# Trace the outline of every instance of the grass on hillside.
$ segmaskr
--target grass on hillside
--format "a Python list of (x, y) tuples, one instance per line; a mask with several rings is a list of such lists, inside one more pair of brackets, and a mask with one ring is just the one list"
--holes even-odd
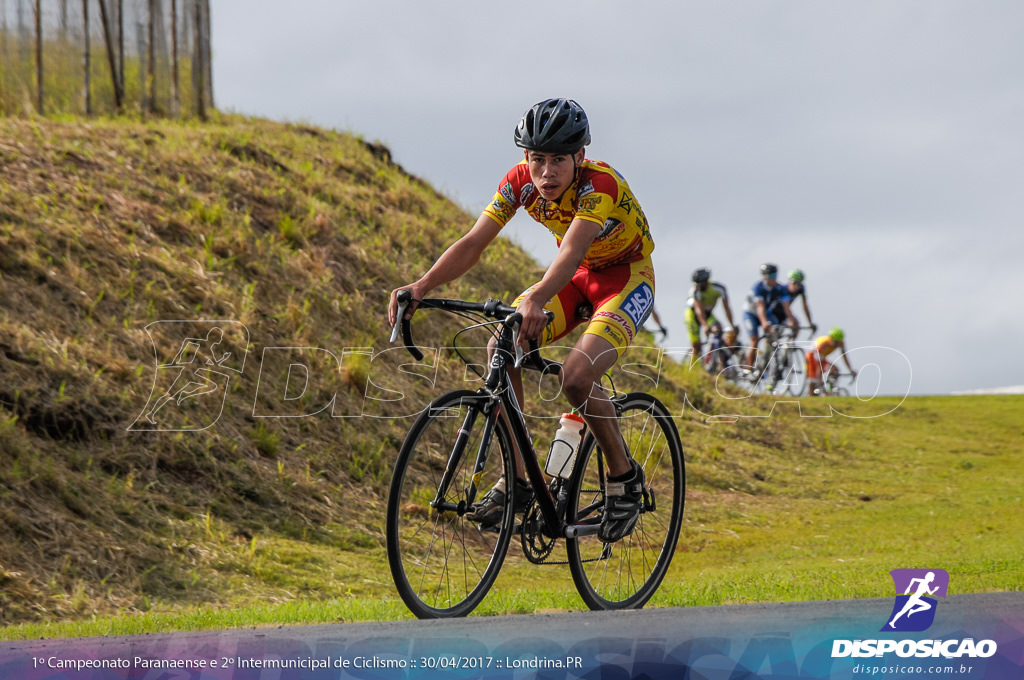
[[(223, 116), (210, 124), (127, 120), (0, 120), (0, 436), (0, 638), (60, 636), (407, 617), (388, 575), (382, 535), (384, 495), (395, 453), (416, 406), (467, 376), (459, 359), (440, 353), (437, 383), (398, 369), (409, 357), (386, 349), (383, 310), (390, 288), (413, 279), (475, 218), (393, 163), (386, 149), (344, 133)], [(672, 570), (651, 606), (891, 595), (886, 571), (911, 565), (947, 568), (956, 592), (1020, 589), (1022, 540), (1011, 524), (1020, 511), (1020, 397), (980, 397), (834, 402), (844, 412), (865, 417), (800, 417), (795, 405), (719, 394), (708, 379), (669, 360), (662, 367), (621, 369), (615, 380), (622, 388), (651, 388), (677, 414), (687, 459), (688, 495), (684, 533)], [(206, 334), (203, 318), (231, 321), (225, 345), (245, 362), (231, 378), (221, 414), (209, 401), (193, 400), (161, 412), (192, 431), (147, 431), (136, 426), (147, 402), (169, 382), (153, 360), (175, 356), (183, 333)], [(496, 587), (478, 611), (482, 614), (580, 608), (565, 567), (529, 567), (513, 551)], [(463, 282), (438, 293), (508, 299), (538, 277), (539, 267), (516, 245), (501, 239)], [(456, 321), (425, 313), (415, 321), (421, 344), (448, 343)], [(300, 398), (286, 399), (290, 366), (304, 362), (314, 378)], [(828, 415), (828, 402), (803, 400), (803, 415)], [(531, 424), (539, 441), (550, 436), (548, 421)], [(708, 422), (707, 415), (741, 415), (735, 423)], [(657, 352), (637, 351), (638, 361), (657, 364)], [(552, 410), (535, 400), (537, 414)]]

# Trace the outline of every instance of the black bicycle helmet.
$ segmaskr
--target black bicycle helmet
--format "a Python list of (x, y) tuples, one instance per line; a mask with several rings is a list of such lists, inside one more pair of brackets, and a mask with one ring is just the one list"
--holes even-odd
[(696, 283), (700, 283), (704, 282), (709, 281), (711, 274), (710, 269), (706, 268), (699, 268), (693, 271), (692, 277), (692, 281)]
[(760, 271), (762, 276), (768, 276), (777, 275), (778, 269), (776, 265), (771, 263), (766, 263), (761, 265)]
[(525, 149), (551, 153), (575, 153), (591, 142), (588, 119), (582, 107), (572, 99), (557, 98), (545, 100), (535, 105), (526, 112), (514, 132), (515, 145)]

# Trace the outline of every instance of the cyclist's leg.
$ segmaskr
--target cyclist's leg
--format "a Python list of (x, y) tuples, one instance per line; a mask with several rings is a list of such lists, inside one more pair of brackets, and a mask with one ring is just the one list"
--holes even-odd
[(687, 307), (684, 312), (684, 319), (692, 347), (693, 353), (691, 357), (691, 362), (697, 361), (701, 356), (701, 348), (700, 327), (695, 313), (692, 307)]
[(600, 388), (601, 378), (627, 349), (653, 310), (655, 291), (654, 269), (649, 257), (636, 262), (616, 265), (596, 271), (580, 270), (574, 280), (593, 305), (594, 312), (589, 324), (563, 367), (563, 389), (571, 404), (577, 408), (587, 404), (584, 415), (592, 432), (608, 458), (608, 476), (614, 478), (631, 473), (632, 466), (622, 443), (614, 407)]
[(839, 370), (823, 356), (821, 358), (821, 365), (822, 381), (824, 385), (827, 385), (830, 390), (834, 389), (838, 380)]
[[(764, 339), (765, 347), (764, 351), (770, 353), (765, 355), (765, 362), (764, 366), (767, 367), (767, 361), (771, 359), (771, 353), (775, 351), (775, 348), (770, 345), (769, 340), (769, 333), (766, 331)], [(770, 328), (779, 324), (779, 320), (778, 319), (771, 310), (767, 310), (765, 314), (766, 321), (768, 322)]]
[(760, 323), (756, 315), (750, 312), (744, 312), (743, 321), (750, 340), (750, 346), (748, 349), (746, 357), (746, 366), (753, 368), (756, 356), (756, 352), (760, 335)]
[[(710, 312), (705, 319), (708, 331), (707, 346), (698, 345), (701, 349), (702, 354), (700, 358), (701, 362), (707, 365), (717, 366), (721, 362), (722, 356), (721, 348), (722, 330), (721, 324), (714, 314)], [(698, 343), (700, 342), (700, 338), (698, 334)], [(712, 341), (713, 337), (718, 339)]]
[(596, 310), (573, 354), (575, 362), (567, 373), (563, 368), (563, 388), (571, 402), (586, 400), (584, 415), (606, 460), (605, 500), (599, 539), (610, 543), (628, 536), (634, 529), (641, 510), (645, 482), (643, 469), (632, 459), (623, 441), (614, 405), (605, 397), (598, 383), (601, 378), (627, 349), (653, 309), (654, 293), (654, 274), (650, 259), (589, 273), (584, 289)]
[(570, 404), (580, 410), (590, 430), (608, 457), (608, 471), (610, 476), (617, 476), (630, 472), (632, 468), (621, 439), (614, 407), (600, 389), (601, 377), (616, 363), (618, 356), (616, 349), (608, 340), (596, 334), (584, 333), (562, 366), (562, 388)]
[(822, 380), (821, 382), (822, 370), (821, 358), (816, 350), (813, 349), (808, 351), (806, 355), (807, 373), (807, 388), (809, 396), (814, 396), (821, 393), (822, 386)]

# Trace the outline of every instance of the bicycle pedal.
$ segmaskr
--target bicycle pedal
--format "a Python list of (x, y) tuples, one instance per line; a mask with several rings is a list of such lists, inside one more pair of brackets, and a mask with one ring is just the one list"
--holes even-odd
[(644, 490), (644, 495), (643, 512), (655, 512), (657, 508), (656, 497), (654, 489), (650, 487), (646, 487)]

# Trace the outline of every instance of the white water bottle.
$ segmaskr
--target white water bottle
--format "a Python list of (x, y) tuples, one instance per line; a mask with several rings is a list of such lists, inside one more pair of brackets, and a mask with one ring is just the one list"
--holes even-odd
[(550, 447), (545, 469), (546, 475), (567, 478), (571, 476), (576, 455), (581, 439), (581, 435), (584, 424), (584, 419), (576, 413), (563, 413), (560, 420), (560, 424)]

